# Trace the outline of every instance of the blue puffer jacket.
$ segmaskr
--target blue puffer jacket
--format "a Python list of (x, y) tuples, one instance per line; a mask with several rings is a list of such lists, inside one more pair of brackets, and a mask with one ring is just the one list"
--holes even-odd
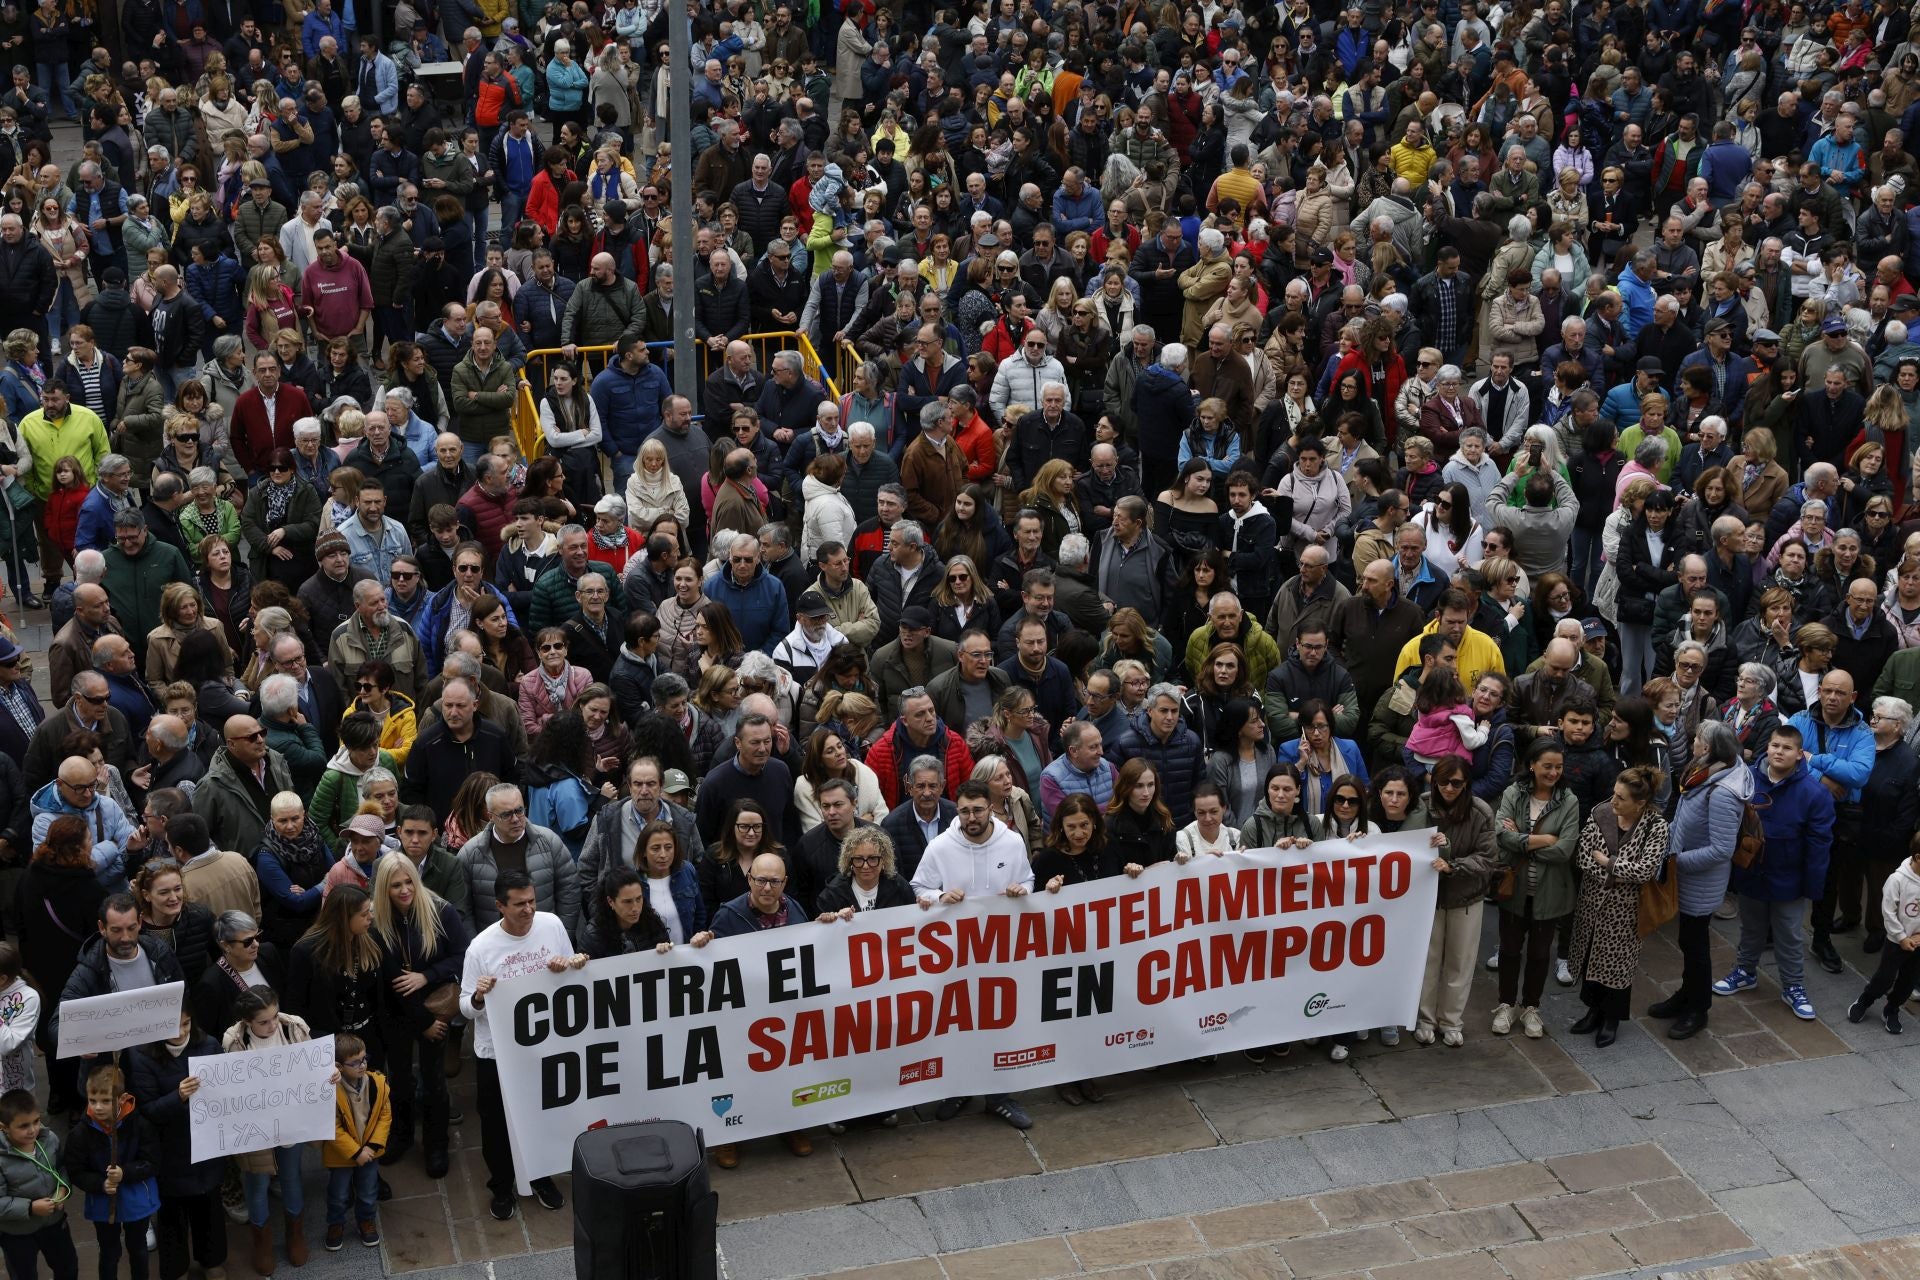
[(703, 586), (706, 596), (727, 606), (747, 648), (769, 653), (793, 626), (784, 584), (762, 564), (757, 568), (754, 579), (745, 586), (738, 585), (728, 572), (715, 573)]
[(590, 387), (590, 393), (598, 409), (603, 431), (601, 449), (610, 456), (623, 454), (637, 456), (641, 444), (660, 425), (664, 400), (672, 394), (672, 384), (659, 366), (649, 362), (637, 374), (629, 375), (616, 364), (596, 375)]
[[(451, 619), (456, 586), (450, 585), (432, 595), (421, 609), (413, 629), (422, 649), (423, 670), (438, 671), (445, 653), (445, 640)], [(510, 627), (520, 625), (505, 594), (489, 581), (483, 587), (503, 603)]]
[(1876, 755), (1873, 733), (1856, 707), (1849, 709), (1847, 721), (1838, 729), (1825, 726), (1816, 709), (1802, 710), (1787, 721), (1803, 735), (1803, 749), (1812, 755), (1809, 767), (1815, 778), (1830, 778), (1846, 788), (1845, 801), (1856, 804), (1872, 771)]
[(1192, 790), (1204, 776), (1206, 752), (1200, 737), (1181, 718), (1170, 738), (1163, 741), (1151, 728), (1147, 711), (1143, 708), (1131, 716), (1129, 731), (1111, 746), (1110, 757), (1118, 767), (1137, 757), (1146, 758), (1158, 772), (1160, 797), (1172, 812), (1176, 830), (1192, 821)]
[(74, 807), (60, 794), (57, 781), (46, 783), (31, 799), (32, 837), (36, 847), (44, 841), (48, 829), (55, 818), (67, 815), (81, 816), (85, 821), (93, 838), (90, 859), (98, 880), (110, 889), (124, 889), (127, 881), (125, 862), (127, 843), (137, 832), (121, 806), (104, 796), (95, 795), (85, 809)]
[(1751, 799), (1754, 789), (1754, 772), (1744, 764), (1738, 763), (1704, 783), (1693, 786), (1682, 793), (1669, 836), (1669, 847), (1677, 864), (1679, 909), (1682, 914), (1698, 916), (1711, 914), (1725, 898), (1745, 800)]
[(1775, 783), (1763, 767), (1751, 770), (1755, 788), (1754, 801), (1767, 833), (1766, 855), (1758, 869), (1732, 869), (1731, 885), (1735, 893), (1764, 901), (1777, 902), (1819, 898), (1824, 893), (1834, 824), (1834, 801), (1830, 792), (1816, 778), (1804, 762), (1783, 781)]

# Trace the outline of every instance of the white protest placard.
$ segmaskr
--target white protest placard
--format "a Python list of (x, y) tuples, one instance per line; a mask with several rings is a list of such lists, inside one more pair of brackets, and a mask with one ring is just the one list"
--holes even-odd
[(526, 974), (503, 981), (486, 1005), (518, 1176), (523, 1180), (567, 1171), (575, 1136), (598, 1125), (662, 1117), (705, 1128), (711, 1142), (738, 1142), (963, 1094), (1009, 1093), (1243, 1049), (1415, 1021), (1439, 879), (1425, 829), (1151, 866), (1139, 880), (1105, 879), (1060, 891), (859, 913), (851, 922), (807, 923), (691, 947), (593, 961), (579, 972)]
[(194, 1162), (310, 1141), (331, 1139), (335, 1134), (334, 1037), (329, 1035), (303, 1043), (260, 1050), (190, 1058), (189, 1073), (201, 1082), (199, 1090), (189, 1099), (191, 1158)]
[(178, 1036), (185, 984), (180, 981), (157, 986), (63, 1001), (58, 1008), (57, 1042), (60, 1058), (72, 1058), (91, 1053), (98, 1054), (172, 1039)]

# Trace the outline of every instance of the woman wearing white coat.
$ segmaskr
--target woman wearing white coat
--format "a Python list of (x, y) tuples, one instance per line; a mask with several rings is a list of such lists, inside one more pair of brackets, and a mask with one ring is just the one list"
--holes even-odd
[(596, 404), (588, 393), (587, 387), (571, 367), (561, 364), (552, 368), (548, 393), (541, 403), (539, 414), (542, 433), (549, 449), (562, 461), (563, 470), (570, 478), (589, 470), (596, 475), (599, 469), (597, 448), (602, 440), (602, 428)]
[(671, 468), (664, 444), (657, 439), (648, 439), (641, 447), (633, 473), (626, 485), (626, 498), (629, 520), (633, 527), (646, 531), (659, 516), (671, 516), (679, 523), (683, 550), (689, 545), (686, 533), (690, 516), (690, 504), (684, 486)]
[(858, 522), (848, 500), (842, 496), (839, 486), (845, 475), (845, 461), (839, 454), (826, 453), (817, 456), (809, 466), (802, 483), (802, 494), (805, 514), (802, 535), (801, 554), (803, 562), (812, 564), (822, 544), (834, 541), (850, 548)]

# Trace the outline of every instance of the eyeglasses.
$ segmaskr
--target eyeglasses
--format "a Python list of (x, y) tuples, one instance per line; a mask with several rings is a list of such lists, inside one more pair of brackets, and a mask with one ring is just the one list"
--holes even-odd
[(294, 469), (291, 464), (270, 464), (268, 471), (273, 474), (289, 473)]
[(525, 817), (527, 811), (524, 806), (498, 812), (493, 814), (494, 820), (508, 820)]
[(408, 571), (395, 569), (390, 572), (390, 576), (395, 582), (412, 580), (420, 577), (417, 573)]
[(1452, 508), (1452, 504), (1450, 500), (1438, 500), (1435, 504), (1435, 508), (1436, 512), (1450, 511)]
[(105, 705), (109, 700), (108, 695), (86, 695), (82, 694), (76, 696), (78, 700), (93, 705)]
[(859, 867), (876, 867), (882, 865), (882, 858), (874, 855), (851, 856), (848, 861), (850, 866)]
[(174, 437), (177, 442), (192, 443), (198, 443), (202, 437), (197, 433), (182, 433)]
[(754, 876), (749, 878), (750, 884), (765, 888), (778, 888), (786, 883), (786, 877), (762, 877)]
[(341, 1061), (339, 1065), (352, 1068), (363, 1068), (368, 1065), (369, 1059), (367, 1055), (363, 1054), (358, 1057)]
[(745, 832), (761, 832), (764, 828), (764, 823), (758, 822), (754, 822), (741, 821), (735, 823), (735, 830)]

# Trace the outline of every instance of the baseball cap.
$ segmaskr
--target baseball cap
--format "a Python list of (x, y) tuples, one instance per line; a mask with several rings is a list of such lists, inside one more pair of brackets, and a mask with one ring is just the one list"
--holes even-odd
[(602, 211), (607, 220), (615, 222), (625, 222), (627, 215), (627, 210), (625, 202), (620, 200), (609, 200), (603, 206)]
[(1732, 327), (1729, 321), (1722, 319), (1714, 319), (1705, 325), (1705, 334), (1710, 335), (1728, 333)]
[(830, 616), (832, 610), (820, 592), (809, 590), (802, 593), (799, 597), (795, 612), (800, 616), (812, 618)]
[(1891, 302), (1890, 311), (1920, 311), (1920, 297), (1910, 293), (1902, 295)]
[(1845, 333), (1847, 329), (1846, 321), (1842, 316), (1835, 314), (1826, 317), (1822, 322), (1821, 329), (1823, 334)]
[(1659, 374), (1664, 372), (1664, 365), (1660, 359), (1651, 356), (1639, 358), (1635, 366), (1636, 371)]
[(271, 181), (264, 176), (258, 176), (249, 181), (249, 187), (272, 187)]
[(931, 612), (923, 606), (916, 605), (904, 609), (899, 618), (898, 626), (919, 630), (927, 630), (933, 628), (934, 620)]
[(676, 795), (693, 790), (693, 785), (686, 772), (678, 769), (669, 769), (664, 773), (662, 788), (664, 793), (670, 795)]
[(383, 837), (386, 833), (384, 824), (378, 816), (371, 814), (358, 814), (342, 828), (346, 833), (375, 838)]
[(1581, 624), (1583, 641), (1606, 637), (1608, 633), (1604, 623), (1596, 618), (1585, 618)]

